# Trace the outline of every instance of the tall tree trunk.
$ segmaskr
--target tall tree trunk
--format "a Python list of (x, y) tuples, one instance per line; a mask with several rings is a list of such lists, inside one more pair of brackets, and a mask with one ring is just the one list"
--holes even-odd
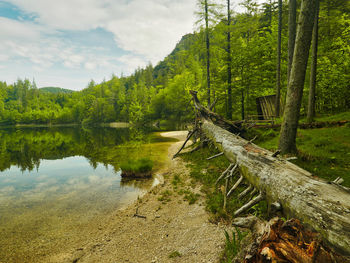
[(241, 94), (241, 117), (243, 121), (245, 119), (245, 115), (244, 100), (244, 92), (242, 89)]
[(289, 0), (289, 16), (288, 23), (289, 29), (288, 27), (289, 32), (288, 43), (288, 66), (287, 77), (287, 81), (289, 81), (289, 78), (292, 65), (294, 49), (296, 32), (296, 21), (297, 5), (297, 1), (295, 0)]
[(317, 60), (318, 38), (318, 28), (319, 6), (319, 0), (315, 0), (317, 1), (316, 5), (316, 12), (313, 29), (312, 42), (312, 58), (310, 72), (310, 84), (308, 102), (308, 109), (307, 120), (310, 124), (314, 119), (315, 115), (315, 92), (316, 86), (317, 64)]
[(280, 112), (280, 100), (281, 80), (281, 44), (282, 24), (282, 0), (278, 0), (278, 11), (279, 9), (278, 16), (278, 30), (277, 57), (277, 61), (276, 80), (276, 91), (275, 110), (275, 116), (279, 118)]
[(210, 96), (211, 98), (210, 80), (210, 51), (209, 32), (209, 26), (208, 7), (208, 2), (209, 1), (205, 0), (205, 14), (206, 32), (205, 31), (206, 39), (206, 44), (207, 62), (207, 103), (209, 108), (211, 105), (211, 101)]
[(228, 100), (227, 101), (227, 119), (231, 120), (232, 118), (232, 85), (231, 66), (232, 61), (231, 52), (231, 41), (230, 26), (231, 22), (230, 9), (230, 0), (227, 0), (227, 80), (228, 84), (227, 91)]
[(286, 103), (283, 121), (281, 128), (279, 143), (279, 149), (284, 153), (291, 153), (296, 151), (296, 136), (300, 111), (301, 101), (302, 97), (309, 52), (311, 41), (314, 21), (314, 17), (316, 12), (316, 0), (302, 0), (301, 9), (298, 21), (298, 25), (294, 51), (292, 67), (288, 84)]

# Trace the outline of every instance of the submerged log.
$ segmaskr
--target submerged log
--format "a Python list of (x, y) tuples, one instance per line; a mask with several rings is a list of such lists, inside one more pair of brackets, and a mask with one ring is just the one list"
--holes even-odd
[(337, 249), (346, 255), (350, 255), (350, 195), (348, 189), (335, 184), (331, 184), (314, 176), (308, 172), (293, 164), (281, 158), (272, 157), (273, 153), (267, 150), (250, 143), (242, 138), (229, 132), (207, 120), (203, 119), (201, 128), (207, 137), (212, 140), (219, 150), (223, 152), (230, 162), (238, 164), (242, 175), (244, 176), (246, 180), (261, 192), (269, 203), (278, 202), (282, 205), (284, 214), (288, 217), (295, 217), (321, 234), (324, 240)]

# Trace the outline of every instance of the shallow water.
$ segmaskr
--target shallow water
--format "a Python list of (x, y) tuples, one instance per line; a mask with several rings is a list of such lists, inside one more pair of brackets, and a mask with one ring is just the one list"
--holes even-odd
[(98, 223), (101, 217), (135, 200), (138, 196), (151, 187), (153, 180), (131, 181), (121, 179), (119, 167), (120, 163), (132, 158), (148, 157), (154, 160), (156, 170), (162, 167), (166, 161), (167, 149), (171, 141), (163, 138), (154, 133), (146, 135), (140, 131), (111, 129), (82, 130), (75, 128), (68, 128), (62, 129), (22, 129), (0, 130), (0, 262), (32, 262), (48, 253), (57, 246), (64, 246), (75, 242), (87, 233), (91, 224)]

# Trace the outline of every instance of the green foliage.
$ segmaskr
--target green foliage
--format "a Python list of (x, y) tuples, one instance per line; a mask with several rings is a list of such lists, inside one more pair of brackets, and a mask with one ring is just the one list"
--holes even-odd
[(128, 161), (121, 164), (120, 167), (123, 172), (140, 173), (150, 172), (152, 170), (153, 166), (153, 161), (147, 158), (139, 158), (141, 159), (133, 160), (128, 160)]
[(233, 262), (234, 259), (236, 255), (237, 255), (241, 248), (241, 242), (244, 237), (247, 233), (242, 233), (236, 226), (235, 231), (232, 231), (232, 239), (229, 234), (226, 230), (224, 231), (225, 239), (225, 248), (222, 257), (220, 261), (222, 263), (229, 263)]
[(73, 90), (65, 89), (57, 87), (42, 87), (44, 88), (40, 88), (39, 91), (42, 92), (57, 93), (70, 93), (74, 92)]

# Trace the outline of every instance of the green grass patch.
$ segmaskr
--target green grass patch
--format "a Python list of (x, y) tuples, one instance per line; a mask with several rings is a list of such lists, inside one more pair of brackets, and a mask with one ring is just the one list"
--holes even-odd
[(223, 263), (232, 263), (235, 257), (239, 252), (241, 248), (241, 242), (245, 236), (246, 236), (247, 232), (243, 232), (243, 233), (236, 227), (231, 236), (229, 234), (226, 230), (224, 231), (225, 237), (225, 246), (220, 262)]
[[(346, 112), (345, 112), (334, 114), (325, 114), (316, 116), (314, 120), (316, 122), (330, 122), (337, 121), (350, 120), (350, 111)], [(307, 123), (307, 119), (306, 116), (300, 119), (300, 123)]]
[(140, 158), (142, 159), (132, 160), (128, 160), (128, 161), (121, 164), (120, 167), (123, 172), (134, 173), (144, 173), (149, 172), (152, 170), (153, 166), (153, 161), (147, 158)]
[(180, 252), (176, 251), (171, 252), (168, 256), (170, 258), (174, 258), (181, 257), (182, 256)]
[(171, 201), (172, 192), (168, 190), (166, 190), (162, 192), (161, 192), (160, 196), (161, 195), (158, 199), (158, 201), (160, 201), (164, 204), (165, 204), (170, 201)]
[[(341, 176), (344, 180), (343, 186), (350, 187), (350, 128), (346, 126), (337, 127), (314, 129), (299, 129), (297, 135), (298, 159), (293, 161), (292, 162), (317, 176), (325, 179), (331, 181)], [(257, 142), (258, 145), (272, 151), (276, 150), (278, 146), (278, 137), (276, 133), (276, 137), (261, 137)]]

